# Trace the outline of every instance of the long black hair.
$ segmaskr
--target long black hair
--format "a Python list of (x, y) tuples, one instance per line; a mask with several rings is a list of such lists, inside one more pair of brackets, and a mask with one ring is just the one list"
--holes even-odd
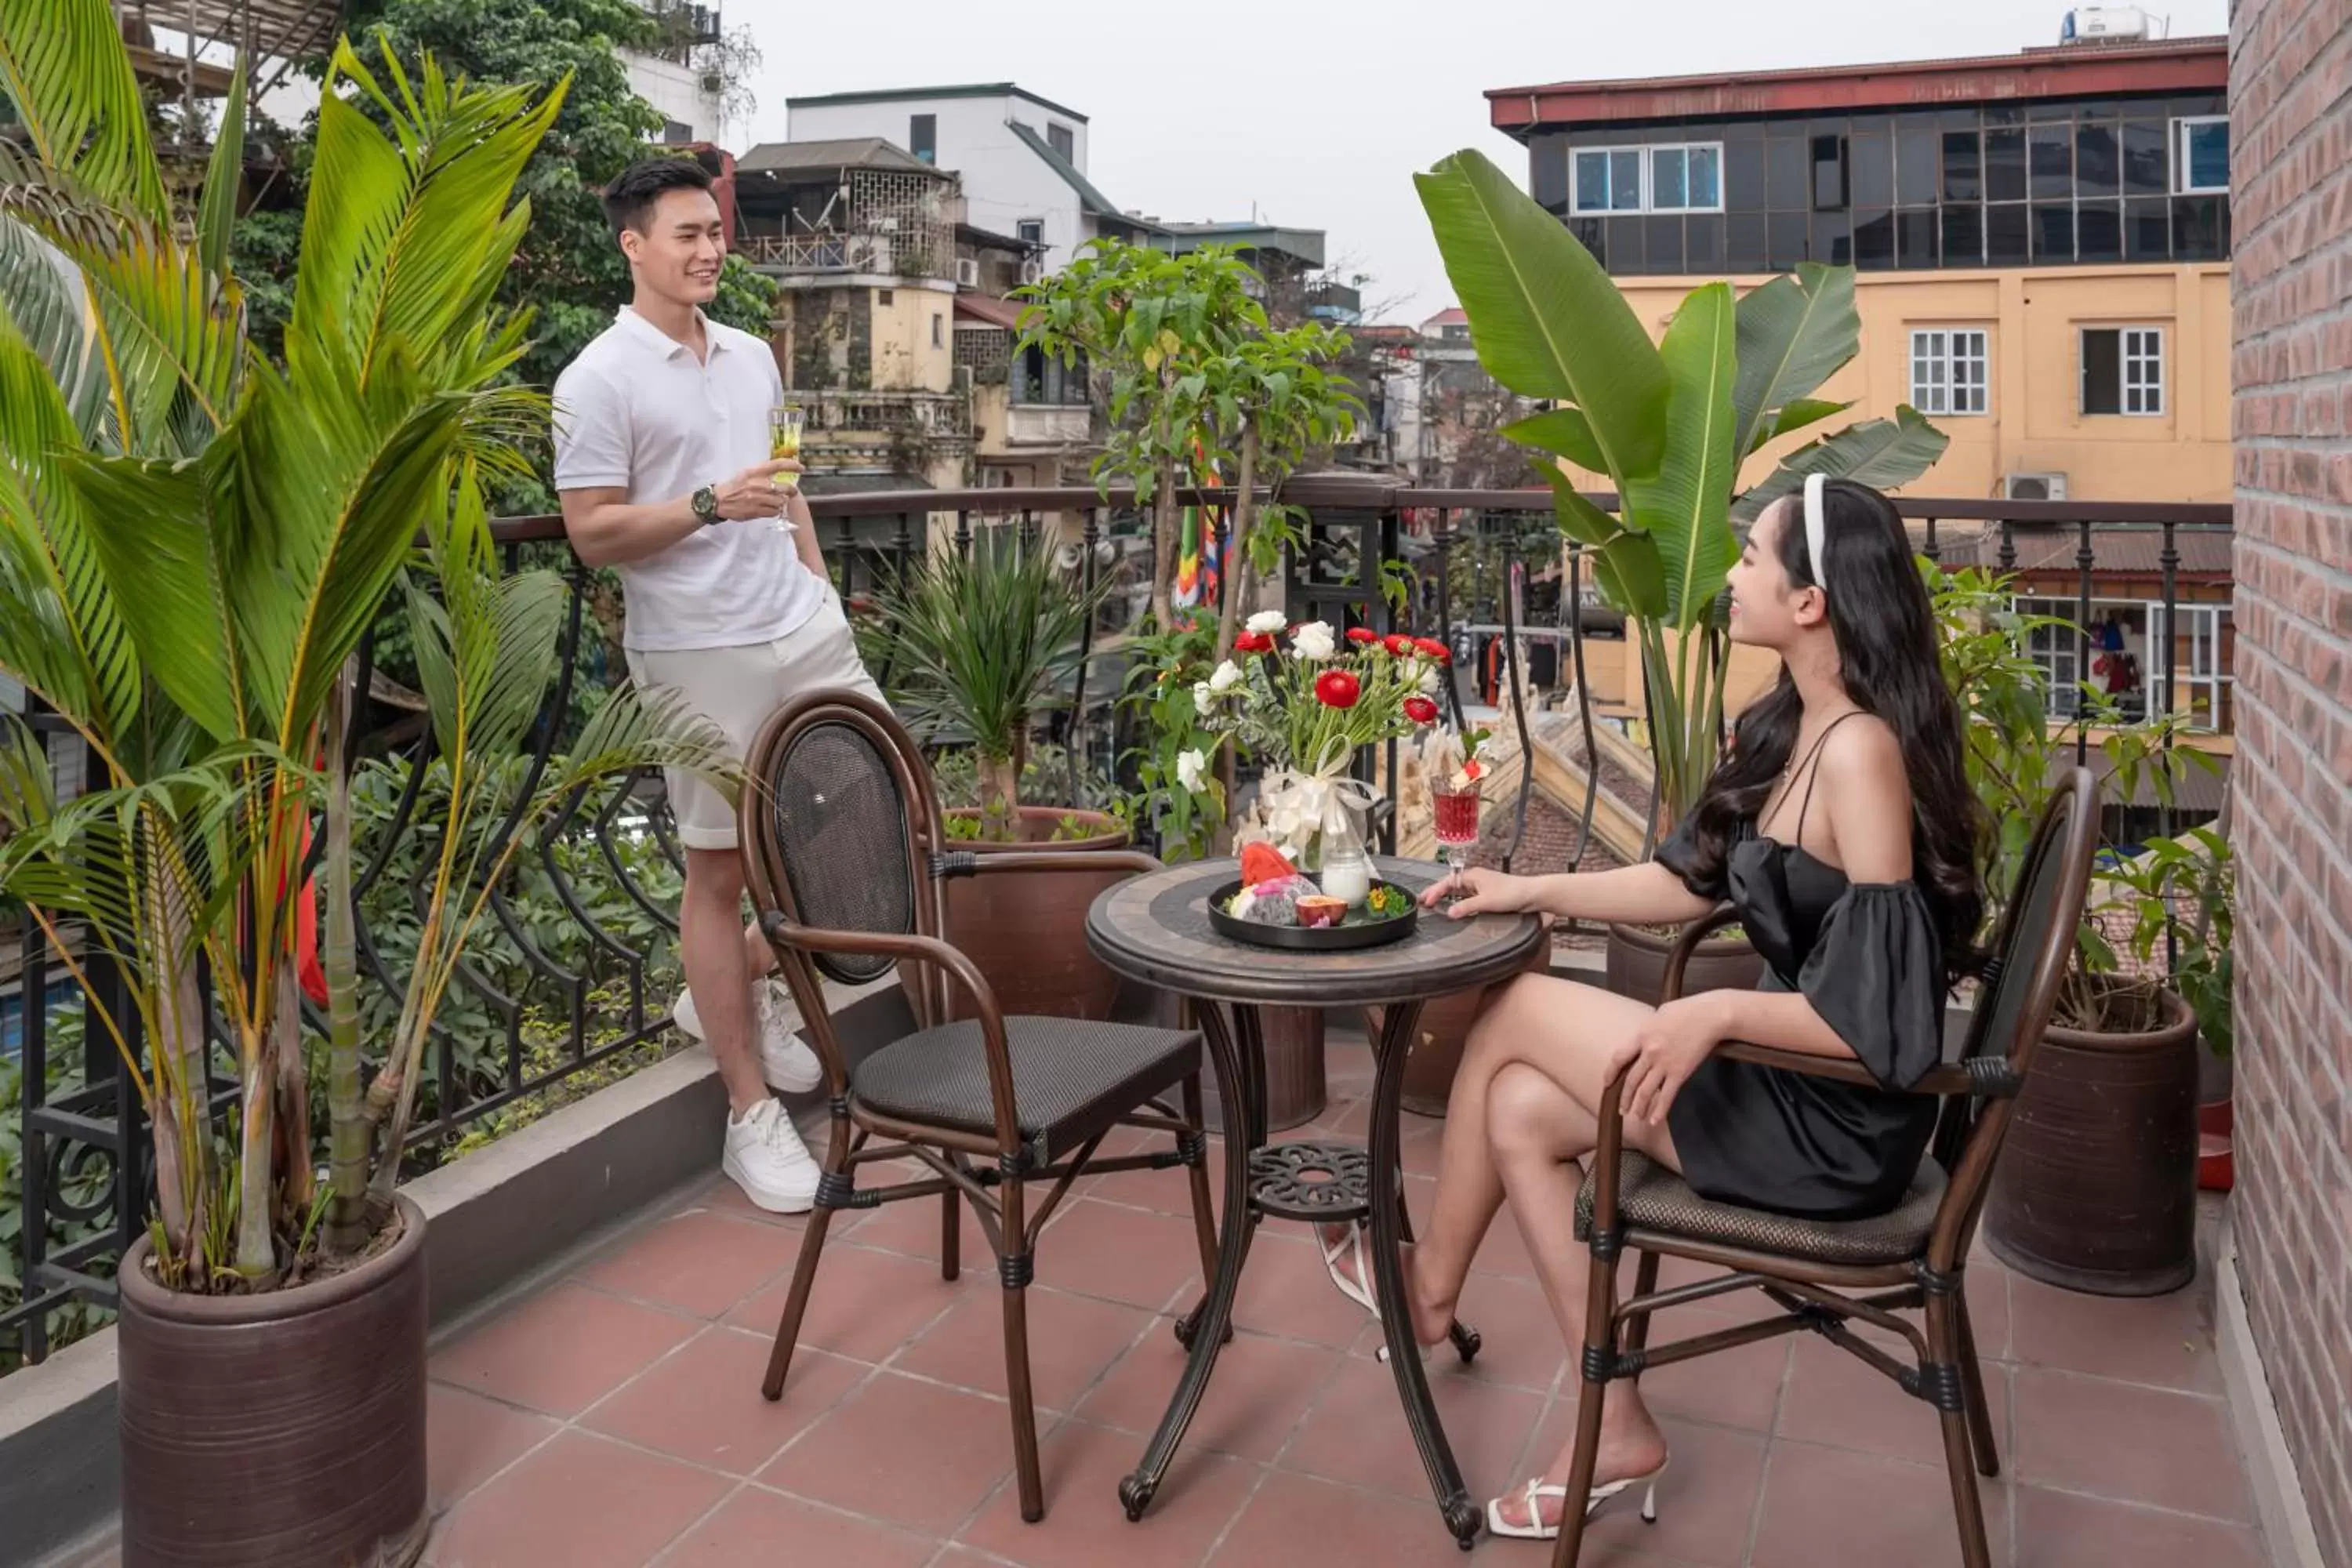
[[(1973, 972), (1981, 959), (1976, 940), (1986, 903), (1978, 855), (1987, 818), (1965, 774), (1962, 714), (1942, 674), (1933, 608), (1900, 515), (1885, 495), (1859, 482), (1832, 478), (1822, 489), (1824, 583), (1815, 581), (1801, 514), (1790, 510), (1779, 532), (1778, 554), (1793, 589), (1822, 586), (1846, 694), (1858, 707), (1889, 725), (1899, 742), (1911, 790), (1914, 877), (1936, 921), (1948, 968), (1956, 975)], [(1690, 814), (1693, 870), (1702, 875), (1718, 870), (1743, 826), (1762, 811), (1792, 754), (1803, 710), (1799, 692), (1785, 666), (1774, 688), (1741, 712), (1730, 746)]]

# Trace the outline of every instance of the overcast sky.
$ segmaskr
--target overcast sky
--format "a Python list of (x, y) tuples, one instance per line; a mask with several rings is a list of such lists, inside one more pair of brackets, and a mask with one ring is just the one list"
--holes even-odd
[[(1089, 177), (1119, 206), (1179, 220), (1259, 219), (1327, 230), (1328, 258), (1371, 275), (1366, 303), (1387, 302), (1391, 320), (1414, 321), (1453, 301), (1410, 176), (1461, 147), (1480, 148), (1525, 184), (1526, 150), (1488, 126), (1484, 89), (1555, 80), (1736, 71), (1995, 53), (2056, 42), (2066, 5), (2056, 0), (1971, 0), (1931, 6), (1910, 0), (1813, 0), (1801, 7), (1740, 0), (1202, 0), (1139, 6), (1102, 0), (1024, 0), (1017, 5), (961, 0), (895, 0), (884, 20), (785, 0), (726, 0), (726, 21), (751, 24), (763, 54), (751, 122), (730, 137), (740, 145), (783, 138), (789, 96), (1005, 79), (1090, 117)], [(2146, 8), (2177, 37), (2227, 31), (2227, 0), (2162, 0)]]

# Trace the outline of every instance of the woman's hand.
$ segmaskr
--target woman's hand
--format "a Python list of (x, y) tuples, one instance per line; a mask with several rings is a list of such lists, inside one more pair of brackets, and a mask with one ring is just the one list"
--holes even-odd
[(1473, 868), (1461, 870), (1429, 886), (1420, 897), (1423, 909), (1436, 908), (1451, 892), (1464, 895), (1445, 910), (1454, 920), (1465, 919), (1483, 913), (1519, 913), (1534, 908), (1538, 879), (1516, 876), (1488, 868)]
[(1719, 992), (1667, 1002), (1614, 1055), (1610, 1065), (1611, 1079), (1623, 1069), (1625, 1081), (1620, 1102), (1622, 1119), (1661, 1124), (1678, 1091), (1698, 1067), (1729, 1034), (1729, 1021)]

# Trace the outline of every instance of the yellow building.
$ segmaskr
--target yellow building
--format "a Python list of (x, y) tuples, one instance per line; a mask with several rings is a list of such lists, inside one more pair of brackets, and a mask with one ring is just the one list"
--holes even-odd
[(2224, 501), (2231, 496), (2227, 39), (2162, 42), (2080, 43), (2004, 57), (1696, 78), (1562, 83), (1489, 91), (1491, 121), (1529, 147), (1531, 193), (1587, 243), (1656, 332), (1691, 287), (1718, 278), (1748, 286), (1809, 260), (1856, 267), (1863, 352), (1822, 393), (1856, 405), (1849, 418), (1884, 417), (1908, 402), (1951, 436), (1945, 458), (1909, 489), (1919, 495), (2110, 501)]

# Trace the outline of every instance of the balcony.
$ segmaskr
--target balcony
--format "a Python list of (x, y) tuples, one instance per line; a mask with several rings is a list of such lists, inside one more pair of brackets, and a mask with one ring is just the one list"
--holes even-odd
[(1080, 446), (1088, 440), (1091, 431), (1092, 410), (1084, 405), (1011, 404), (1006, 414), (1006, 442), (1010, 448)]

